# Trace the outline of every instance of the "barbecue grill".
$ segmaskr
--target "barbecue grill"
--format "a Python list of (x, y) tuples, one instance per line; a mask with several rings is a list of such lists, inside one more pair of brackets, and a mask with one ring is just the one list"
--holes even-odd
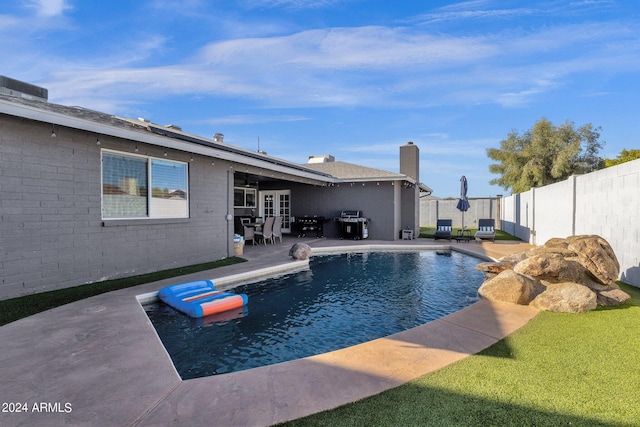
[(316, 232), (316, 237), (318, 238), (323, 237), (323, 223), (325, 222), (325, 218), (321, 216), (308, 216), (306, 215), (302, 217), (296, 217), (294, 222), (295, 222), (298, 233), (298, 237), (305, 237), (307, 232), (314, 231)]
[(356, 210), (343, 210), (337, 220), (341, 224), (340, 231), (341, 240), (342, 239), (348, 238), (356, 240), (368, 238), (368, 225), (369, 219), (362, 216), (362, 211)]

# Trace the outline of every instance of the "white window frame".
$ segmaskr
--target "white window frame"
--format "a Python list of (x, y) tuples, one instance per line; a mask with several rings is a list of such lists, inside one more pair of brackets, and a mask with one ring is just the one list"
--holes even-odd
[[(258, 194), (257, 189), (253, 188), (241, 187), (234, 187), (234, 207), (239, 208), (256, 208), (257, 204), (257, 200)], [(243, 205), (235, 205), (235, 192), (242, 191), (243, 193)], [(247, 202), (248, 198), (247, 196), (249, 193), (253, 194), (253, 204)]]
[[(189, 164), (185, 162), (173, 160), (169, 160), (165, 158), (135, 154), (115, 150), (101, 149), (101, 166), (100, 170), (101, 184), (101, 216), (104, 221), (132, 220), (165, 219), (182, 219), (190, 217), (190, 202), (189, 198), (190, 194), (189, 185)], [(104, 172), (104, 154), (115, 156), (132, 158), (146, 161), (147, 165), (147, 181), (148, 185), (146, 199), (147, 215), (143, 216), (123, 216), (113, 217), (111, 216), (105, 217)], [(183, 166), (185, 171), (185, 197), (186, 207), (184, 214), (162, 214), (159, 210), (154, 208), (152, 187), (153, 181), (152, 163), (155, 159), (160, 162), (168, 162)]]

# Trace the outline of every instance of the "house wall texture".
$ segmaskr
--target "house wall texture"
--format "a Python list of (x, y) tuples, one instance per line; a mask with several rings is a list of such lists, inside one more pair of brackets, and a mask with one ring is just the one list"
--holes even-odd
[(611, 245), (621, 265), (621, 280), (640, 287), (640, 159), (616, 166), (607, 168), (584, 175), (572, 176), (568, 180), (507, 197), (503, 199), (501, 219), (503, 229), (532, 244), (541, 245), (553, 237), (564, 237), (575, 235), (594, 234), (605, 238)]
[[(51, 126), (43, 123), (0, 115), (0, 300), (45, 291), (59, 289), (91, 282), (128, 276), (215, 260), (227, 257), (232, 249), (232, 224), (222, 220), (229, 211), (233, 180), (229, 183), (229, 167), (223, 162), (212, 167), (210, 159), (197, 156), (191, 162), (189, 153), (167, 150), (167, 159), (189, 162), (190, 218), (177, 220), (149, 220), (105, 221), (101, 220), (101, 149), (106, 148), (130, 153), (134, 152), (136, 142), (100, 136), (100, 145), (96, 144), (97, 135), (62, 127), (58, 128), (56, 138), (51, 138)], [(138, 154), (163, 158), (165, 150), (140, 143)]]
[[(360, 210), (366, 218), (369, 218), (369, 238), (385, 240), (398, 240), (399, 230), (395, 229), (396, 219), (394, 209), (395, 204), (387, 202), (394, 199), (395, 188), (400, 185), (400, 181), (392, 182), (370, 183), (344, 183), (339, 185), (324, 187), (314, 187), (311, 192), (308, 186), (297, 184), (290, 185), (292, 192), (292, 210), (293, 216), (313, 215), (323, 216), (329, 220), (324, 225), (324, 236), (336, 238), (340, 236), (340, 224), (334, 220), (344, 210)], [(399, 191), (414, 191), (411, 189), (403, 189)], [(413, 209), (413, 205), (406, 208)]]
[(419, 207), (419, 192), (416, 186), (411, 188), (403, 188), (400, 190), (402, 211), (400, 214), (400, 220), (398, 225), (396, 225), (396, 229), (406, 229), (414, 231), (414, 236), (419, 236), (419, 218), (420, 214)]

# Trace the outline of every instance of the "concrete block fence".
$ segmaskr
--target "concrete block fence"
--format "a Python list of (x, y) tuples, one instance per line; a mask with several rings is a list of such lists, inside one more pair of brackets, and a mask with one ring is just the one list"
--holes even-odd
[(567, 180), (506, 197), (469, 199), (471, 207), (464, 215), (455, 208), (459, 199), (422, 199), (420, 205), (420, 226), (435, 226), (438, 219), (453, 219), (453, 227), (461, 227), (464, 217), (464, 225), (473, 228), (477, 227), (477, 220), (481, 218), (494, 218), (498, 227), (506, 232), (534, 245), (541, 245), (551, 238), (588, 234), (600, 235), (610, 243), (621, 264), (621, 281), (640, 287), (640, 159), (583, 175), (570, 176)]
[(570, 176), (567, 180), (506, 197), (501, 200), (500, 221), (503, 230), (535, 245), (541, 245), (551, 238), (589, 234), (600, 235), (610, 243), (621, 265), (621, 281), (640, 287), (640, 159), (583, 175)]

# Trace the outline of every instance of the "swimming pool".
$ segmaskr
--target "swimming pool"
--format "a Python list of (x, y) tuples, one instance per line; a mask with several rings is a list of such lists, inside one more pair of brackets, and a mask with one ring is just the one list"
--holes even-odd
[(246, 293), (250, 302), (242, 309), (203, 319), (192, 319), (161, 303), (144, 304), (145, 309), (181, 377), (187, 379), (227, 373), (296, 359), (340, 349), (396, 333), (431, 321), (461, 309), (478, 300), (477, 290), (483, 280), (483, 274), (474, 268), (481, 259), (453, 251), (420, 251), (358, 252), (345, 254), (315, 256), (310, 260), (309, 269), (236, 287), (233, 292)]

